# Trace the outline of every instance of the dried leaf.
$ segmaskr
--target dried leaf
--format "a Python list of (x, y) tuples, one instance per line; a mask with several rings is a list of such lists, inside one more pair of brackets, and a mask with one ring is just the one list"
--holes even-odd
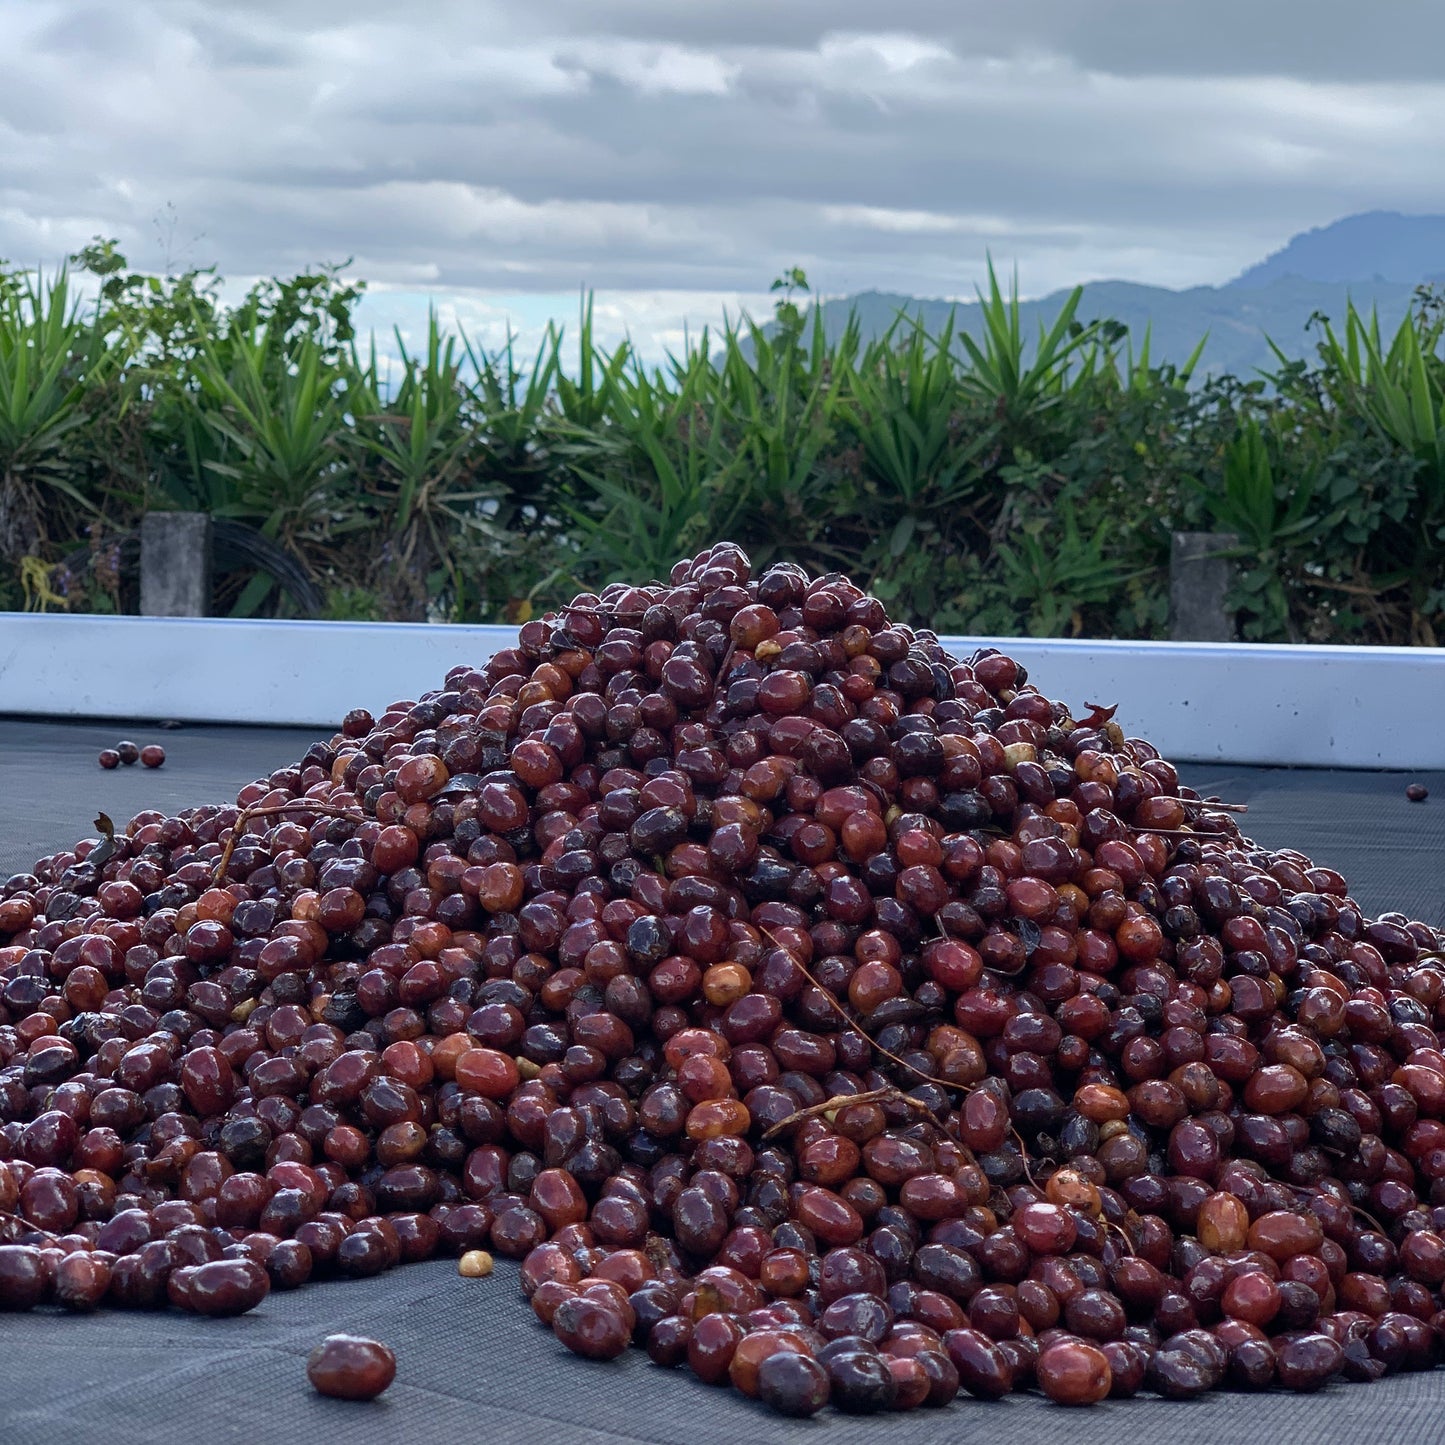
[(98, 870), (117, 852), (113, 821), (102, 811), (94, 820), (93, 824), (102, 835), (102, 842), (87, 855), (86, 862)]

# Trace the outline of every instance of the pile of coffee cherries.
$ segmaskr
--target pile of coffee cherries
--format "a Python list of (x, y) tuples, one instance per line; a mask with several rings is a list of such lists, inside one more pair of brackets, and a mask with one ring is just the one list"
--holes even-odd
[(1148, 1390), (1179, 1399), (1217, 1387), (1306, 1389), (1435, 1365), (1445, 1324), (1445, 970), (1440, 935), (1399, 915), (1365, 918), (1340, 875), (1295, 853), (1262, 850), (1102, 707), (1070, 714), (998, 651), (956, 660), (844, 578), (777, 564), (756, 577), (739, 547), (720, 543), (650, 587), (610, 586), (521, 629), (517, 644), (423, 698), (348, 716), (340, 733), (223, 806), (138, 815), (114, 840), (84, 842), (4, 884), (0, 908), (0, 1306), (161, 1307), (229, 1314), (313, 1278), (369, 1276), (405, 1261), (483, 1249), (517, 1260), (531, 1309), (571, 1351), (607, 1359), (629, 1346), (790, 1413), (907, 1409), (1031, 1388), (1071, 1405)]

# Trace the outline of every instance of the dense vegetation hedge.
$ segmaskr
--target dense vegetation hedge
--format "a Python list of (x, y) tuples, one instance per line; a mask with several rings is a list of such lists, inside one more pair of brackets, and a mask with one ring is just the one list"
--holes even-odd
[(210, 272), (164, 278), (132, 273), (112, 243), (97, 243), (71, 261), (99, 278), (99, 301), (79, 304), (73, 281), (0, 268), (0, 607), (134, 611), (138, 520), (148, 508), (205, 508), (219, 519), (217, 613), (516, 621), (587, 584), (664, 574), (673, 560), (718, 537), (735, 537), (762, 561), (781, 555), (863, 579), (899, 613), (950, 630), (1128, 637), (1166, 634), (1168, 537), (1172, 529), (1231, 530), (1240, 538), (1239, 626), (1247, 639), (1433, 644), (1445, 636), (1445, 371), (1441, 298), (1427, 291), (1392, 341), (1352, 310), (1334, 326), (1321, 318), (1316, 362), (1281, 362), (1271, 376), (1190, 382), (1191, 365), (1158, 364), (1113, 324), (1077, 325), (1069, 305), (1046, 336), (1022, 336), (1015, 302), (991, 285), (985, 342), (901, 326), (868, 344), (853, 330), (831, 345), (808, 322), (802, 273), (781, 279), (772, 326), (743, 323), (656, 368), (594, 346), (585, 308), (575, 337), (553, 329), (536, 355), (485, 354), (437, 326), (396, 364), (356, 338), (352, 318), (363, 288), (330, 269), (257, 286), (238, 307), (222, 308)]

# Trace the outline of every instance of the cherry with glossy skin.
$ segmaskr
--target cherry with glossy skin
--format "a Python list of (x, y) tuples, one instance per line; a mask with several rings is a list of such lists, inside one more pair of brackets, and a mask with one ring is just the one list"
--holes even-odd
[(375, 1340), (346, 1334), (336, 1334), (327, 1337), (311, 1351), (307, 1363), (307, 1378), (318, 1393), (334, 1398), (357, 1401), (372, 1400), (384, 1392), (395, 1379), (396, 1357), (389, 1347)]
[(1036, 1254), (1062, 1255), (1068, 1253), (1076, 1239), (1076, 1227), (1068, 1210), (1051, 1203), (1032, 1203), (1018, 1211), (1012, 1220), (1013, 1228), (1023, 1242)]
[(1280, 1311), (1282, 1300), (1280, 1287), (1267, 1275), (1259, 1271), (1247, 1271), (1237, 1275), (1225, 1286), (1220, 1302), (1222, 1310), (1228, 1317), (1261, 1327), (1269, 1325)]
[(1195, 1329), (1180, 1332), (1166, 1339), (1151, 1357), (1146, 1374), (1146, 1387), (1169, 1399), (1187, 1399), (1217, 1387), (1224, 1375), (1229, 1356), (1221, 1344), (1203, 1331)]
[[(673, 1368), (685, 1363), (695, 1322), (682, 1315), (669, 1315), (658, 1321), (649, 1332), (645, 1347), (649, 1357), (655, 1364), (667, 1368)], [(762, 1370), (760, 1365), (759, 1371), (760, 1393)]]
[(1095, 1404), (1109, 1395), (1113, 1380), (1112, 1371), (1107, 1357), (1101, 1350), (1081, 1341), (1063, 1340), (1042, 1349), (1035, 1367), (1035, 1377), (1041, 1390), (1051, 1400), (1061, 1405), (1078, 1406)]
[(1300, 1392), (1312, 1392), (1320, 1389), (1341, 1370), (1344, 1360), (1344, 1351), (1337, 1341), (1322, 1334), (1306, 1334), (1281, 1342), (1276, 1351), (1277, 1382), (1284, 1388)]
[(760, 1401), (778, 1413), (795, 1417), (807, 1417), (817, 1414), (828, 1402), (830, 1394), (829, 1374), (826, 1369), (813, 1358), (801, 1353), (776, 1353), (765, 1358), (757, 1369), (757, 1395)]
[(733, 1316), (720, 1312), (711, 1312), (696, 1321), (688, 1344), (687, 1361), (694, 1374), (705, 1384), (720, 1385), (728, 1382), (737, 1351), (745, 1337), (745, 1327)]
[(111, 1281), (111, 1264), (105, 1256), (85, 1251), (76, 1251), (66, 1255), (56, 1266), (52, 1285), (55, 1301), (64, 1308), (76, 1312), (90, 1312), (96, 1310), (106, 1295)]
[(989, 1337), (974, 1328), (958, 1328), (944, 1334), (942, 1341), (947, 1357), (956, 1368), (962, 1388), (971, 1394), (984, 1399), (998, 1399), (1013, 1389), (1013, 1373), (1008, 1361)]
[(574, 1296), (561, 1301), (553, 1314), (551, 1323), (555, 1335), (569, 1350), (588, 1359), (605, 1360), (616, 1358), (628, 1347), (631, 1335), (630, 1328), (620, 1310), (598, 1299)]
[(48, 1274), (38, 1249), (30, 1245), (0, 1244), (0, 1310), (22, 1311), (32, 1308), (45, 1300), (49, 1292)]
[(264, 1300), (270, 1289), (270, 1279), (265, 1269), (250, 1258), (221, 1259), (198, 1267), (190, 1278), (185, 1298), (187, 1307), (199, 1314), (224, 1317), (241, 1314), (253, 1309)]
[(832, 1403), (845, 1413), (858, 1414), (874, 1413), (891, 1408), (895, 1402), (897, 1386), (891, 1373), (880, 1355), (875, 1351), (860, 1348), (843, 1351), (829, 1358), (826, 1365)]

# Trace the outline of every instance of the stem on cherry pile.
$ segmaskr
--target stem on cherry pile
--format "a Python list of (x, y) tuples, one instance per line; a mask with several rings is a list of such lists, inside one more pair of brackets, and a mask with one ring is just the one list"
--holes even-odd
[(243, 809), (232, 827), (213, 876), (213, 886), (220, 886), (224, 883), (233, 852), (249, 821), (254, 817), (278, 815), (290, 812), (309, 812), (324, 816), (360, 823), (368, 821), (364, 815), (335, 805), (312, 800), (261, 806), (257, 805)]
[(891, 1085), (853, 1095), (834, 1095), (818, 1104), (801, 1108), (779, 1121), (764, 1132), (762, 1138), (766, 1141), (796, 1124), (809, 1118), (851, 1105), (882, 1101), (897, 1102), (933, 1117), (932, 1110), (921, 1101), (911, 1098), (895, 1085)]
[[(862, 1028), (791, 950), (787, 949), (766, 926), (759, 925), (761, 932), (794, 963), (813, 986), (826, 999), (845, 1026), (858, 1035), (873, 1049), (906, 1071), (945, 1090), (967, 1094), (973, 1091), (972, 1085), (950, 1082), (923, 1072), (882, 1045)], [(1024, 1140), (1015, 1127), (1010, 1124), (1010, 1133), (1019, 1146), (1021, 1164), (1026, 1178), (1032, 1187), (1038, 1188), (1029, 1166), (1027, 1150)], [(954, 1139), (957, 1143), (973, 1157), (973, 1151), (960, 1139)], [(947, 1132), (942, 1124), (937, 1124), (939, 1128)]]

